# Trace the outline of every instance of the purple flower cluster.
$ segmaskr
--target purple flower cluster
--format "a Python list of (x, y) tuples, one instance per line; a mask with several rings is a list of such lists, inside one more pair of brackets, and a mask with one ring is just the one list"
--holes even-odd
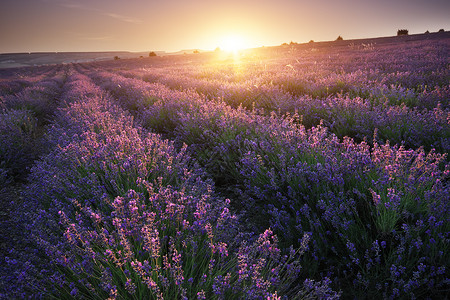
[[(237, 65), (228, 62), (216, 65), (204, 63), (195, 65), (177, 64), (163, 68), (142, 67), (142, 62), (128, 63), (119, 70), (112, 70), (116, 75), (102, 76), (108, 81), (101, 84), (126, 103), (131, 99), (140, 99), (129, 107), (143, 107), (138, 102), (147, 99), (146, 107), (153, 107), (151, 103), (158, 102), (157, 110), (150, 109), (151, 113), (145, 119), (153, 129), (163, 130), (161, 117), (166, 119), (167, 131), (171, 132), (178, 124), (173, 120), (172, 109), (182, 110), (183, 104), (171, 107), (163, 100), (181, 97), (179, 92), (190, 92), (182, 97), (196, 103), (191, 92), (195, 91), (208, 99), (221, 99), (233, 108), (243, 107), (264, 109), (266, 113), (273, 111), (283, 114), (298, 112), (302, 123), (308, 128), (318, 125), (322, 120), (327, 127), (340, 138), (350, 136), (360, 141), (371, 138), (377, 128), (379, 141), (384, 142), (388, 140), (393, 144), (403, 144), (408, 148), (416, 149), (422, 145), (428, 151), (433, 148), (442, 153), (448, 153), (450, 149), (448, 138), (450, 134), (448, 122), (450, 92), (448, 64), (448, 40), (437, 43), (433, 41), (416, 41), (413, 48), (393, 47), (389, 45), (380, 45), (369, 51), (360, 51), (360, 47), (351, 46), (335, 49), (331, 52), (298, 49), (294, 56), (278, 58), (275, 64), (270, 57), (248, 57)], [(148, 89), (163, 90), (168, 88), (172, 89), (171, 96), (154, 95), (148, 98)], [(162, 100), (163, 110), (157, 99)], [(103, 72), (103, 66), (97, 73)]]
[(0, 184), (21, 184), (24, 191), (8, 212), (11, 223), (21, 224), (24, 246), (8, 250), (4, 262), (11, 275), (2, 275), (0, 297), (70, 298), (235, 299), (361, 298), (443, 298), (448, 291), (450, 221), (449, 106), (448, 39), (411, 41), (407, 51), (397, 43), (331, 46), (305, 45), (243, 53), (239, 60), (194, 55), (189, 63), (184, 56), (102, 62), (24, 69), (18, 79), (13, 71), (0, 72)]
[[(413, 243), (415, 251), (421, 249), (424, 238), (419, 231), (405, 240), (402, 224), (413, 223), (431, 214), (445, 221), (449, 208), (445, 200), (448, 196), (448, 167), (445, 156), (419, 149), (415, 151), (383, 142), (389, 139), (416, 148), (424, 146), (428, 149), (435, 147), (442, 151), (448, 152), (448, 109), (438, 105), (432, 110), (406, 107), (412, 103), (385, 101), (373, 96), (367, 100), (349, 95), (345, 96), (333, 96), (309, 98), (299, 110), (303, 114), (283, 117), (256, 109), (249, 111), (241, 107), (235, 108), (227, 97), (205, 101), (200, 96), (183, 103), (178, 96), (157, 96), (171, 112), (166, 114), (173, 129), (170, 133), (175, 140), (188, 144), (192, 153), (220, 187), (234, 185), (241, 193), (231, 205), (243, 211), (244, 219), (255, 219), (255, 213), (266, 222), (253, 220), (251, 228), (271, 226), (281, 237), (283, 245), (298, 244), (303, 233), (311, 233), (313, 238), (310, 247), (308, 276), (344, 274), (355, 278), (355, 285), (363, 289), (370, 287), (387, 295), (395, 294), (391, 289), (412, 276), (417, 259), (412, 252), (405, 256), (403, 243)], [(389, 253), (395, 249), (398, 254), (387, 256), (386, 260), (409, 265), (400, 282), (388, 284), (389, 279), (382, 277), (383, 269), (373, 267), (381, 255), (372, 245), (381, 239), (382, 252)], [(442, 288), (445, 277), (423, 273), (422, 285)], [(300, 119), (315, 117), (326, 120), (321, 125), (308, 130), (298, 125)], [(443, 264), (444, 256), (437, 261), (433, 253), (446, 253), (436, 245), (430, 253), (420, 256), (421, 260), (436, 261), (438, 269)], [(348, 138), (338, 139), (327, 131), (337, 132), (339, 137), (354, 136), (362, 140), (376, 132), (373, 141), (358, 143)], [(160, 131), (151, 115), (140, 114), (145, 127)], [(382, 93), (402, 90), (400, 86), (386, 86), (383, 78)], [(152, 70), (140, 71), (140, 75), (121, 72), (130, 78), (144, 78)], [(156, 102), (137, 105), (137, 111), (145, 111)], [(122, 88), (129, 87), (131, 80), (123, 77), (119, 84)], [(441, 238), (447, 239), (448, 230), (443, 226), (436, 232), (446, 232)], [(164, 83), (164, 75), (156, 73), (157, 82)], [(421, 285), (417, 285), (414, 289), (398, 289), (410, 293)], [(142, 87), (154, 85), (141, 81)], [(333, 114), (333, 124), (326, 118)], [(433, 244), (439, 238), (435, 236), (430, 239)], [(343, 282), (339, 288), (349, 289)], [(402, 89), (407, 94), (412, 90)], [(182, 105), (170, 106), (175, 102)], [(398, 73), (396, 78), (406, 73)], [(176, 91), (173, 95), (183, 95)], [(365, 270), (363, 275), (358, 268)]]
[[(374, 143), (374, 148), (364, 143), (357, 144), (350, 139), (337, 140), (335, 136), (327, 134), (325, 128), (316, 127), (311, 130), (298, 129), (296, 134), (286, 135), (298, 137), (296, 143), (280, 134), (263, 139), (263, 134), (258, 135), (258, 141), (247, 142), (248, 149), (238, 166), (245, 183), (244, 189), (248, 197), (249, 211), (260, 210), (267, 218), (269, 224), (286, 244), (298, 244), (297, 238), (307, 231), (312, 234), (310, 249), (306, 259), (310, 267), (308, 276), (326, 269), (325, 275), (338, 274), (356, 277), (353, 288), (359, 286), (363, 290), (367, 288), (383, 292), (389, 298), (392, 286), (401, 286), (401, 291), (412, 295), (423, 286), (444, 289), (446, 278), (444, 274), (430, 273), (420, 273), (420, 281), (416, 280), (412, 286), (405, 285), (419, 274), (414, 270), (420, 262), (432, 263), (434, 268), (446, 268), (444, 244), (437, 245), (435, 241), (447, 242), (449, 233), (447, 224), (450, 208), (447, 200), (450, 191), (447, 183), (450, 165), (446, 164), (446, 156), (431, 152), (427, 154), (421, 149), (413, 150)], [(385, 271), (380, 265), (382, 257), (384, 265), (388, 261), (403, 268), (394, 280), (383, 275)], [(423, 231), (429, 216), (440, 220), (434, 230)], [(381, 250), (377, 240), (381, 240)], [(347, 289), (343, 283), (340, 288)]]
[[(253, 242), (242, 242), (246, 234), (239, 232), (238, 218), (229, 211), (229, 201), (218, 196), (206, 174), (187, 153), (185, 146), (177, 150), (172, 143), (135, 125), (132, 117), (115, 104), (113, 100), (85, 76), (74, 73), (69, 76), (64, 86), (63, 101), (47, 134), (50, 152), (39, 160), (32, 169), (24, 196), (27, 200), (22, 217), (26, 224), (26, 229), (37, 250), (43, 254), (46, 266), (40, 265), (30, 258), (20, 257), (16, 273), (25, 272), (26, 277), (18, 282), (26, 289), (34, 290), (35, 296), (118, 298), (116, 297), (152, 297), (166, 299), (202, 297), (263, 299), (284, 293), (304, 290), (291, 287), (297, 278), (301, 253), (293, 251), (290, 255), (282, 255), (275, 235), (268, 229)], [(28, 265), (33, 265), (32, 272), (22, 271)], [(329, 295), (338, 295), (329, 288)], [(12, 260), (8, 260), (8, 264), (17, 264)], [(319, 283), (328, 286), (329, 282)]]
[[(23, 79), (7, 82), (11, 89), (0, 98), (0, 170), (0, 182), (5, 182), (11, 179), (18, 180), (24, 180), (32, 164), (41, 154), (45, 152), (45, 148), (41, 128), (51, 117), (55, 110), (58, 101), (57, 97), (61, 93), (62, 77), (61, 73), (46, 72), (42, 75), (28, 76), (25, 84)], [(47, 78), (50, 74), (54, 77)]]
[[(122, 78), (118, 84), (123, 89), (138, 83), (149, 88), (156, 82), (177, 90), (174, 95), (191, 88), (207, 96), (208, 101), (185, 95), (187, 102), (180, 101), (179, 96), (156, 96), (171, 110), (171, 103), (180, 103), (165, 115), (174, 128), (170, 133), (174, 139), (188, 144), (193, 154), (219, 186), (235, 185), (244, 192), (240, 199), (232, 202), (235, 208), (241, 209), (248, 220), (254, 219), (256, 210), (258, 216), (268, 222), (254, 221), (252, 225), (272, 226), (286, 245), (299, 243), (298, 238), (303, 232), (312, 233), (309, 275), (317, 274), (354, 276), (356, 285), (363, 289), (370, 286), (386, 295), (394, 295), (392, 287), (401, 283), (387, 284), (383, 269), (374, 268), (375, 261), (380, 261), (380, 252), (389, 253), (395, 249), (399, 254), (389, 256), (384, 259), (409, 265), (402, 277), (412, 276), (416, 261), (412, 252), (405, 256), (403, 243), (413, 243), (415, 249), (421, 249), (424, 238), (420, 231), (406, 241), (401, 225), (417, 222), (430, 214), (445, 220), (449, 210), (445, 200), (448, 195), (448, 167), (445, 156), (421, 150), (410, 150), (398, 146), (392, 147), (386, 140), (414, 148), (424, 146), (426, 150), (437, 148), (439, 152), (448, 152), (448, 88), (441, 78), (447, 76), (442, 59), (435, 56), (429, 57), (431, 63), (438, 71), (425, 80), (431, 65), (421, 62), (424, 72), (421, 79), (415, 79), (411, 68), (418, 68), (417, 64), (410, 56), (400, 63), (394, 55), (387, 57), (387, 63), (397, 62), (394, 68), (383, 62), (383, 68), (376, 69), (381, 53), (361, 53), (369, 65), (355, 70), (347, 63), (338, 65), (349, 70), (342, 75), (334, 73), (334, 65), (319, 66), (316, 72), (308, 75), (298, 71), (294, 75), (278, 68), (272, 73), (258, 73), (257, 67), (241, 74), (232, 70), (212, 68), (206, 71), (193, 68), (164, 73), (150, 68), (133, 71), (120, 71)], [(276, 86), (288, 87), (303, 81), (310, 80), (306, 89), (286, 97)], [(259, 82), (249, 88), (247, 79), (267, 75), (271, 81), (280, 80), (272, 90)], [(438, 282), (441, 289), (445, 277), (423, 274), (422, 286)], [(152, 115), (140, 114), (143, 123), (148, 128), (160, 131)], [(259, 108), (292, 112), (294, 107), (298, 114), (282, 117), (278, 114), (269, 114)], [(375, 131), (375, 139), (359, 144), (347, 137), (341, 141), (327, 131), (335, 132), (338, 137), (352, 136), (359, 140), (368, 139)], [(240, 88), (242, 98), (232, 98), (228, 83)], [(434, 261), (437, 247), (423, 256), (419, 259)], [(158, 101), (137, 105), (137, 111), (145, 111)], [(239, 103), (247, 107), (252, 101), (257, 108), (251, 111), (238, 107)], [(322, 125), (306, 130), (297, 124), (317, 125), (322, 118)], [(256, 99), (252, 91), (262, 93), (269, 102)], [(379, 239), (382, 251), (372, 247)], [(430, 89), (423, 86), (424, 81), (435, 87)], [(442, 226), (438, 232), (449, 232)], [(436, 263), (441, 266), (444, 260), (440, 259)], [(213, 92), (205, 92), (208, 85)], [(410, 293), (410, 289), (396, 289)], [(363, 267), (365, 274), (356, 270)], [(431, 243), (437, 240), (436, 236), (431, 238)], [(342, 282), (340, 288), (348, 289)], [(431, 101), (430, 94), (437, 96)], [(419, 44), (416, 51), (422, 51)]]

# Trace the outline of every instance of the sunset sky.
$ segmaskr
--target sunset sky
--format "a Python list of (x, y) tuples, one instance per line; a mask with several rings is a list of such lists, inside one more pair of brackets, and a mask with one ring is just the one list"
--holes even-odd
[(345, 39), (396, 35), (397, 29), (408, 29), (410, 33), (436, 32), (440, 29), (450, 30), (450, 0), (279, 0), (231, 0), (225, 1), (203, 0), (24, 0), (0, 0), (0, 53), (51, 51), (113, 51), (117, 50), (132, 51), (175, 51), (195, 48), (209, 50), (224, 45), (224, 40), (237, 39), (244, 47), (253, 47), (277, 45), (291, 41), (300, 42), (334, 40), (339, 34)]

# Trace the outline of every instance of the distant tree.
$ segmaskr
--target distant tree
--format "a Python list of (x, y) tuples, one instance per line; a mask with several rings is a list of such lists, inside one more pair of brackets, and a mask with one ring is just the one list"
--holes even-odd
[(426, 30), (425, 34), (429, 34), (430, 33), (429, 30)]
[(397, 32), (397, 36), (408, 35), (408, 30), (406, 29), (399, 29)]
[(337, 41), (341, 41), (344, 39), (339, 35), (336, 40)]
[(199, 51), (199, 50), (197, 50), (197, 49), (192, 52), (195, 54), (201, 53)]
[(153, 51), (149, 53), (149, 57), (154, 57), (158, 55)]
[(119, 56), (114, 56), (114, 60), (119, 60), (120, 59)]
[(291, 41), (290, 44), (291, 46), (295, 45), (299, 44), (298, 43)]
[(310, 40), (309, 43), (314, 43), (314, 40)]
[(437, 32), (442, 33), (446, 31), (443, 29), (439, 29), (439, 31)]

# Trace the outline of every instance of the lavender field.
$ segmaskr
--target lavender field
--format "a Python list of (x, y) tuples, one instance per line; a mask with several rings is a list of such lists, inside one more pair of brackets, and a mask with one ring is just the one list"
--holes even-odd
[(368, 41), (341, 41), (265, 47), (233, 53), (217, 52), (31, 67), (0, 70), (0, 129), (1, 271), (0, 299), (42, 298), (47, 299), (260, 299), (445, 299), (450, 294), (450, 180), (450, 34), (442, 33), (415, 38), (401, 37)]

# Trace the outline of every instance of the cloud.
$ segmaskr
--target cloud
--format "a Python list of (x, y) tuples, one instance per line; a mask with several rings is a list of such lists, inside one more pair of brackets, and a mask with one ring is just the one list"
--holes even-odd
[(127, 17), (128, 16), (124, 16), (113, 13), (111, 13), (105, 12), (107, 13), (102, 13), (103, 15), (108, 16), (112, 18), (118, 19), (124, 22), (132, 23), (137, 24), (142, 23), (143, 21), (139, 19)]
[(114, 13), (112, 12), (107, 12), (78, 3), (68, 0), (40, 0), (47, 3), (52, 2), (60, 6), (71, 9), (75, 9), (88, 11), (97, 13), (115, 19), (125, 22), (129, 23), (138, 24), (143, 23), (143, 21), (139, 19)]
[(95, 41), (111, 40), (114, 39), (110, 36), (101, 36), (97, 37), (83, 37), (82, 39), (86, 40)]
[(75, 2), (73, 2), (69, 0), (40, 0), (41, 2), (46, 3), (50, 3), (62, 6), (71, 8), (74, 7), (80, 7), (80, 5)]
[(59, 4), (59, 5), (64, 7), (66, 8), (77, 9), (81, 9), (88, 10), (79, 4), (66, 2), (62, 2), (60, 3)]

